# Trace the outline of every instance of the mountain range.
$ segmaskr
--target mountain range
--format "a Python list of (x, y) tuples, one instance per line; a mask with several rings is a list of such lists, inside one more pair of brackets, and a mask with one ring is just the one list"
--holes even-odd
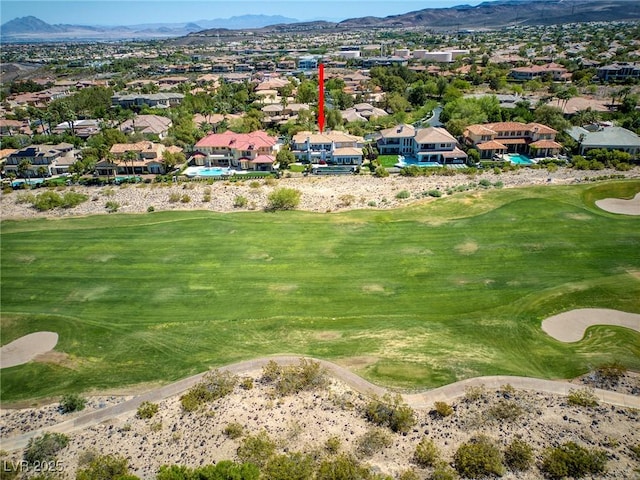
[(209, 20), (197, 20), (186, 23), (160, 23), (118, 26), (73, 25), (65, 24), (59, 24), (51, 25), (33, 16), (22, 17), (14, 19), (5, 23), (0, 26), (0, 40), (8, 42), (67, 41), (72, 40), (87, 41), (168, 38), (187, 35), (192, 32), (215, 28), (222, 28), (231, 30), (246, 29), (256, 29), (275, 24), (286, 24), (298, 22), (297, 19), (274, 15), (243, 15), (224, 19), (220, 18)]
[(498, 0), (479, 4), (475, 6), (463, 5), (447, 8), (430, 8), (381, 18), (368, 16), (348, 19), (340, 22), (300, 22), (296, 19), (279, 16), (257, 15), (244, 15), (225, 19), (199, 20), (187, 23), (144, 24), (112, 27), (56, 24), (52, 26), (33, 16), (17, 18), (0, 26), (0, 40), (8, 42), (63, 41), (95, 41), (184, 37), (188, 40), (201, 39), (214, 36), (218, 38), (225, 32), (233, 36), (234, 31), (251, 30), (257, 33), (267, 34), (276, 32), (303, 31), (351, 30), (355, 28), (382, 28), (421, 27), (435, 29), (468, 29), (497, 28), (514, 25), (542, 25), (604, 21), (640, 20), (640, 2), (625, 0)]

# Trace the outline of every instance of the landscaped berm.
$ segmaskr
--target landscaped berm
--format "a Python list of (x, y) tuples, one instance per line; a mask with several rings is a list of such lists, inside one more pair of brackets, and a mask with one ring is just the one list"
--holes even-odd
[(39, 219), (1, 222), (2, 344), (34, 332), (56, 332), (59, 340), (53, 351), (25, 364), (2, 369), (1, 399), (4, 405), (74, 392), (91, 393), (132, 387), (149, 388), (235, 361), (286, 352), (331, 360), (380, 385), (411, 390), (429, 388), (480, 375), (517, 375), (544, 378), (573, 378), (595, 365), (616, 361), (631, 370), (640, 370), (640, 333), (631, 329), (607, 325), (590, 327), (582, 340), (564, 344), (541, 329), (543, 319), (577, 308), (600, 308), (640, 314), (640, 217), (608, 212), (595, 205), (602, 198), (632, 199), (640, 190), (638, 180), (563, 186), (547, 186), (461, 193), (395, 210), (352, 211), (327, 215), (295, 211), (266, 213), (161, 212), (133, 215), (106, 215), (58, 220)]

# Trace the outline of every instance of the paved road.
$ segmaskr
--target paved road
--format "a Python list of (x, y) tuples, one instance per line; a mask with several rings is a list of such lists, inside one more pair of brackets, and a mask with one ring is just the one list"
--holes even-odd
[[(200, 381), (207, 371), (162, 387), (157, 388), (116, 405), (82, 415), (70, 420), (20, 435), (1, 439), (0, 450), (11, 451), (26, 447), (29, 439), (45, 432), (72, 433), (137, 410), (138, 406), (144, 401), (157, 402), (185, 391)], [(507, 376), (485, 376), (465, 380), (424, 392), (403, 395), (404, 401), (413, 408), (418, 409), (432, 408), (434, 401), (445, 401), (450, 402), (464, 395), (467, 388), (471, 386), (484, 386), (491, 389), (509, 384), (517, 390), (531, 390), (549, 394), (567, 395), (570, 389), (576, 389), (577, 385), (566, 382), (552, 381), (525, 377)], [(334, 377), (345, 383), (355, 390), (364, 394), (381, 396), (391, 391), (371, 383), (352, 372), (336, 364), (323, 360), (311, 359), (318, 362)], [(268, 362), (273, 360), (282, 365), (291, 365), (299, 363), (301, 356), (283, 355), (245, 361), (221, 367), (220, 370), (240, 374), (261, 369)], [(594, 393), (601, 402), (619, 406), (640, 409), (640, 397), (610, 391), (595, 389)]]

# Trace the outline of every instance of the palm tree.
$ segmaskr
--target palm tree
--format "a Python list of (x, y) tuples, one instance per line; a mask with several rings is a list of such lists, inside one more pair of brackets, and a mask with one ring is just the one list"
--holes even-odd
[(28, 179), (30, 176), (32, 165), (31, 161), (27, 159), (22, 159), (19, 163), (17, 167), (18, 172), (22, 178)]
[(124, 158), (125, 168), (125, 173), (127, 170), (126, 166), (128, 161), (131, 163), (132, 174), (134, 174), (134, 169), (133, 162), (138, 158), (138, 154), (134, 151), (130, 150), (125, 153), (123, 160)]

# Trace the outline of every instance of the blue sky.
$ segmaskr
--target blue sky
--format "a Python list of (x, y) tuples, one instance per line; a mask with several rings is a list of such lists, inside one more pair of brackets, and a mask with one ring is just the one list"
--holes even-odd
[(0, 23), (4, 23), (15, 18), (32, 15), (50, 24), (62, 23), (92, 25), (129, 25), (147, 23), (175, 23), (222, 18), (246, 14), (281, 15), (301, 20), (320, 19), (341, 20), (348, 18), (371, 15), (380, 17), (428, 8), (449, 7), (462, 4), (477, 5), (484, 0), (351, 0), (331, 1), (309, 0), (188, 0), (184, 1), (178, 0), (94, 0), (74, 1), (52, 0), (28, 0), (10, 1), (0, 0)]

